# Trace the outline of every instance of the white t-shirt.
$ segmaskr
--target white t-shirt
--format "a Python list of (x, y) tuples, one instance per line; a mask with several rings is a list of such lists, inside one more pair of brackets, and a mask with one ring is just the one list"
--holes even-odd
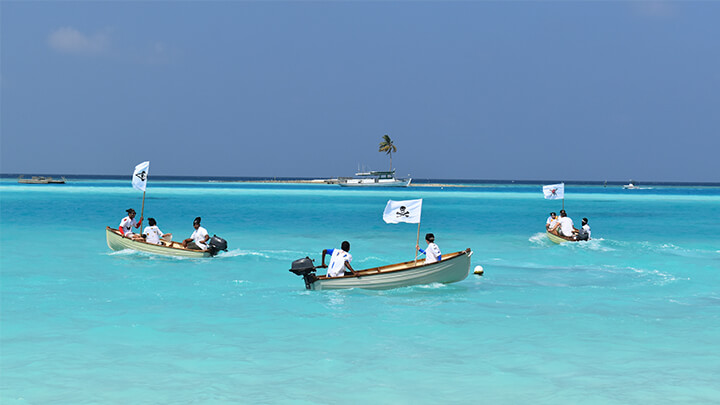
[(155, 225), (156, 226), (149, 226), (145, 228), (143, 232), (146, 236), (146, 242), (154, 244), (160, 244), (160, 240), (163, 234), (159, 227)]
[(557, 220), (560, 224), (560, 230), (562, 235), (567, 236), (572, 236), (573, 232), (574, 224), (571, 218), (569, 217), (561, 217)]
[(351, 262), (352, 258), (351, 254), (341, 249), (332, 249), (331, 258), (327, 270), (327, 277), (343, 277), (346, 270), (345, 262)]
[(583, 230), (585, 230), (585, 231), (587, 235), (588, 239), (590, 239), (591, 233), (590, 225), (586, 224), (582, 226)]
[(196, 230), (192, 233), (191, 237), (197, 246), (201, 248), (202, 250), (206, 250), (209, 248), (208, 247), (205, 243), (205, 237), (208, 236), (208, 231), (207, 233), (206, 229), (201, 226), (199, 226), (197, 230)]
[(122, 231), (124, 236), (132, 235), (133, 233), (131, 229), (137, 225), (137, 221), (135, 219), (131, 219), (128, 215), (126, 217), (122, 219), (120, 225), (118, 226), (122, 227)]
[(550, 215), (547, 219), (546, 224), (548, 227), (548, 229), (552, 229), (555, 225), (557, 223), (558, 219), (557, 217), (553, 219)]
[(426, 258), (425, 260), (425, 264), (433, 263), (438, 261), (441, 256), (441, 252), (438, 246), (434, 243), (429, 243), (425, 251)]

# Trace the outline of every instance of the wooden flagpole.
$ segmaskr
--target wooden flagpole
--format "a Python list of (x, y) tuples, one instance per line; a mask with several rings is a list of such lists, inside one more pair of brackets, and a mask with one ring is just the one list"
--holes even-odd
[(418, 226), (416, 243), (415, 260), (415, 264), (417, 263), (417, 259), (419, 247), (419, 236), (420, 226), (420, 222), (418, 222)]
[(144, 205), (145, 195), (145, 191), (143, 191), (142, 207), (141, 210), (141, 218), (144, 218), (143, 213), (144, 215)]

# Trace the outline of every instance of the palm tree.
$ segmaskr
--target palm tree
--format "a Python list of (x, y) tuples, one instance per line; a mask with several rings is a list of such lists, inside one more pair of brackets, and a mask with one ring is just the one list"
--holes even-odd
[(382, 140), (379, 145), (379, 152), (385, 152), (390, 155), (390, 171), (394, 170), (393, 169), (392, 164), (392, 152), (396, 152), (397, 149), (390, 137), (386, 133), (382, 138)]

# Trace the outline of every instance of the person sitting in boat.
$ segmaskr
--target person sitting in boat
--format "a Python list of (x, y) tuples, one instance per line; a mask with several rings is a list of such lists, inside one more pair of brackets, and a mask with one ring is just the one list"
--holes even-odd
[(588, 219), (586, 218), (582, 218), (582, 225), (581, 229), (578, 230), (577, 239), (577, 240), (582, 241), (580, 240), (586, 241), (591, 239), (591, 230), (589, 225), (588, 224)]
[[(350, 245), (348, 241), (342, 241), (340, 249), (323, 249), (322, 254), (321, 268), (327, 267), (327, 277), (343, 277), (348, 269), (352, 274), (357, 275), (357, 273), (350, 264), (352, 260), (352, 255), (349, 253)], [(331, 256), (329, 265), (325, 266), (325, 258), (326, 254), (332, 255)]]
[(416, 244), (416, 249), (421, 253), (426, 255), (425, 264), (428, 264), (440, 261), (442, 260), (441, 256), (441, 252), (438, 246), (434, 242), (435, 236), (431, 233), (426, 233), (425, 239), (428, 244), (427, 248), (424, 250), (420, 248)]
[(135, 221), (136, 212), (131, 208), (126, 210), (128, 215), (122, 219), (119, 226), (119, 230), (123, 236), (136, 240), (143, 240), (142, 236), (138, 234), (133, 233), (132, 230), (133, 227), (138, 228), (141, 226), (143, 218), (141, 217), (139, 221)]
[(548, 217), (546, 223), (546, 230), (549, 230), (554, 228), (556, 224), (558, 219), (556, 214), (555, 212), (551, 212)]
[(149, 218), (148, 221), (149, 226), (144, 229), (143, 234), (146, 242), (158, 245), (162, 244), (160, 240), (162, 237), (171, 236), (171, 234), (163, 234), (157, 225), (155, 218)]
[(574, 227), (574, 224), (571, 218), (567, 217), (566, 211), (564, 209), (560, 211), (560, 217), (557, 221), (557, 223), (554, 228), (550, 231), (556, 231), (559, 235), (569, 237), (573, 237), (578, 230)]
[(210, 239), (209, 235), (205, 228), (200, 225), (201, 221), (201, 217), (196, 217), (193, 222), (193, 226), (195, 230), (192, 234), (190, 238), (185, 239), (182, 244), (184, 248), (199, 250), (203, 250), (204, 251), (208, 249), (207, 241)]

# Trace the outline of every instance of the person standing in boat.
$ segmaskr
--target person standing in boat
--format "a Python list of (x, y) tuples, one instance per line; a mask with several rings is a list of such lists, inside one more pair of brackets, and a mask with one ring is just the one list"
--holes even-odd
[(142, 240), (142, 236), (137, 234), (133, 233), (132, 228), (138, 228), (141, 226), (143, 218), (141, 217), (139, 221), (135, 220), (136, 213), (134, 209), (131, 208), (126, 210), (128, 215), (122, 219), (119, 226), (119, 230), (123, 236), (136, 240)]
[(566, 211), (564, 209), (560, 211), (560, 218), (558, 219), (556, 224), (552, 231), (558, 231), (557, 233), (563, 236), (569, 237), (573, 237), (578, 230), (574, 226), (574, 224), (571, 218), (567, 217)]
[[(327, 277), (344, 277), (346, 269), (350, 271), (355, 275), (357, 274), (350, 264), (352, 260), (352, 255), (349, 253), (350, 245), (348, 241), (342, 241), (340, 249), (324, 249), (322, 252), (321, 268), (327, 268)], [(325, 266), (325, 257), (327, 254), (331, 255), (329, 265)]]
[(154, 244), (159, 245), (161, 244), (160, 239), (163, 237), (169, 236), (172, 234), (163, 234), (157, 225), (155, 218), (148, 218), (148, 226), (144, 229), (143, 233), (146, 242)]
[(425, 239), (428, 244), (427, 248), (425, 250), (421, 249), (416, 244), (416, 249), (421, 253), (426, 255), (425, 264), (428, 264), (440, 261), (442, 260), (441, 256), (441, 252), (438, 246), (434, 242), (435, 239), (434, 234), (430, 233), (425, 234)]
[(196, 217), (193, 222), (193, 226), (195, 230), (192, 234), (190, 238), (185, 239), (182, 244), (184, 248), (199, 250), (203, 250), (204, 251), (208, 249), (207, 241), (210, 239), (209, 235), (206, 229), (201, 226), (200, 227), (201, 217)]
[(551, 212), (548, 217), (546, 223), (546, 230), (549, 230), (554, 228), (556, 224), (558, 219), (556, 214), (555, 212)]

